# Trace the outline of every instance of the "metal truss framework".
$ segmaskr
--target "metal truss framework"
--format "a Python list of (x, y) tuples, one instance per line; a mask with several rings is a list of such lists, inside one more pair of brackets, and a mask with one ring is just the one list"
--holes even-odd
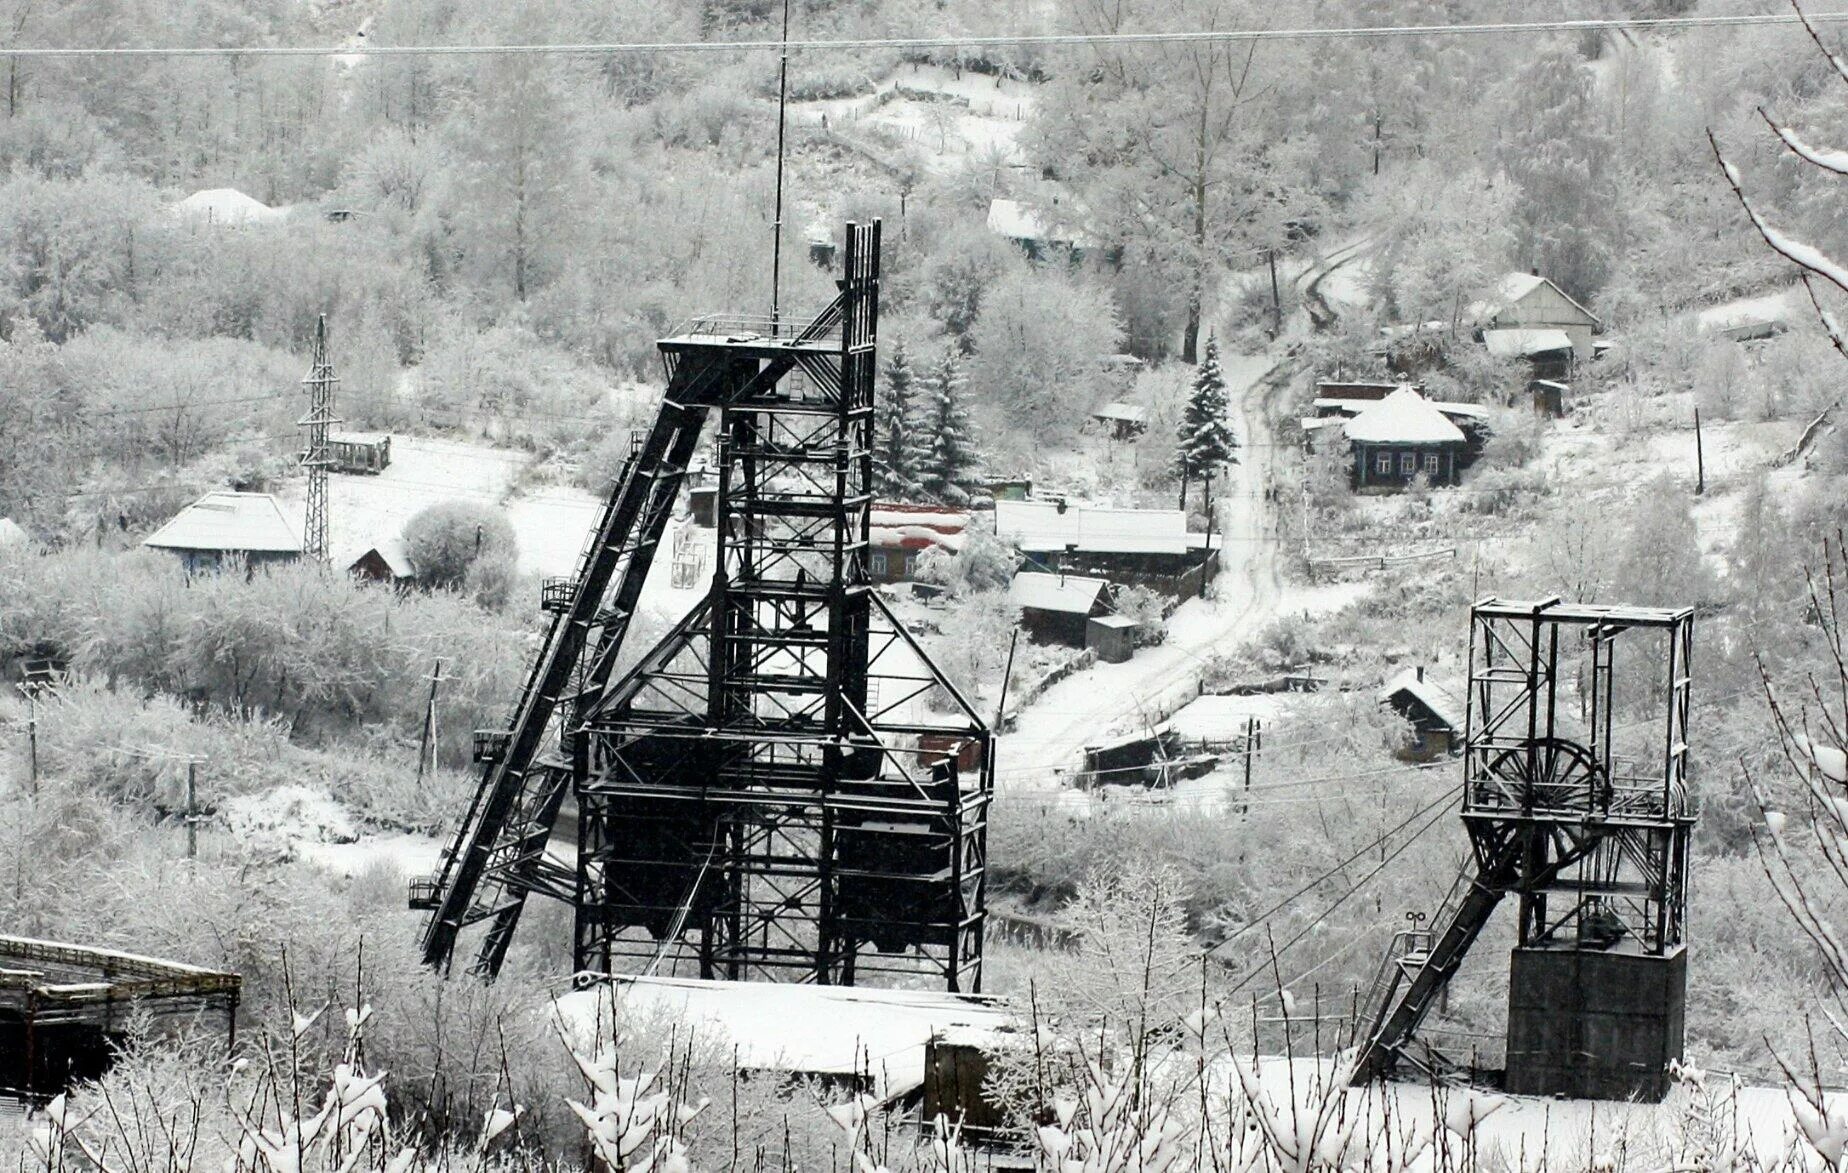
[[(987, 811), (993, 781), (990, 731), (873, 592), (868, 571), (879, 240), (878, 223), (849, 227), (841, 295), (806, 327), (787, 335), (774, 323), (711, 316), (660, 343), (669, 385), (656, 426), (637, 443), (576, 577), (546, 583), (544, 604), (558, 616), (510, 731), (482, 738), (485, 780), (438, 877), (412, 898), (434, 912), (424, 943), (427, 960), (445, 963), (467, 924), (489, 922), (473, 968), (497, 971), (528, 892), (554, 896), (576, 905), (574, 960), (580, 972), (649, 969), (689, 954), (703, 976), (850, 983), (875, 974), (929, 974), (952, 990), (980, 989)], [(633, 666), (617, 672), (625, 630), (703, 424), (717, 411), (719, 556), (708, 597)], [(569, 791), (577, 800), (577, 867), (548, 856), (545, 846)], [(927, 713), (922, 702), (931, 694), (949, 697), (953, 716)], [(540, 753), (556, 716), (560, 752)]]
[[(1564, 604), (1558, 598), (1529, 603), (1489, 598), (1472, 607), (1463, 820), (1471, 840), (1476, 874), (1462, 878), (1429, 930), (1400, 931), (1363, 1008), (1375, 1015), (1358, 1067), (1357, 1080), (1381, 1077), (1403, 1059), (1433, 1068), (1437, 1057), (1411, 1053), (1416, 1029), (1505, 894), (1519, 900), (1518, 946), (1603, 950), (1622, 940), (1646, 956), (1664, 956), (1685, 940), (1689, 848), (1693, 818), (1686, 785), (1692, 610)], [(1576, 667), (1580, 712), (1561, 708), (1562, 635)], [(1617, 670), (1617, 650), (1627, 632), (1642, 655), (1626, 676)], [(1619, 724), (1615, 719), (1620, 678), (1629, 689), (1624, 699), (1648, 715)]]
[(329, 450), (329, 432), (331, 427), (343, 421), (334, 416), (334, 392), (339, 381), (327, 356), (325, 314), (317, 318), (310, 371), (303, 381), (309, 399), (308, 412), (297, 424), (306, 432), (305, 443), (299, 462), (309, 475), (303, 541), (304, 556), (325, 563), (331, 558), (328, 540), (328, 471), (333, 462)]

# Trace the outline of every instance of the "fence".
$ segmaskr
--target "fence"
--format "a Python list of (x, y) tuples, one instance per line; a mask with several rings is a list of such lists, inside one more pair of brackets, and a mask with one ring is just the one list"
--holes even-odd
[(1308, 564), (1312, 580), (1324, 574), (1338, 574), (1347, 570), (1361, 569), (1383, 571), (1389, 567), (1431, 561), (1456, 558), (1458, 554), (1456, 546), (1413, 553), (1310, 558)]

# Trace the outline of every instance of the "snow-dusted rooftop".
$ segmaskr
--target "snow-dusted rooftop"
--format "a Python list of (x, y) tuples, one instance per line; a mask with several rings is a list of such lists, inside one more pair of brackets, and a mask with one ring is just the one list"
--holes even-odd
[(1409, 444), (1464, 443), (1466, 438), (1460, 429), (1437, 407), (1409, 387), (1405, 387), (1370, 405), (1346, 422), (1344, 431), (1351, 441), (1380, 444)]
[(1456, 699), (1450, 692), (1428, 679), (1416, 667), (1408, 667), (1398, 672), (1382, 686), (1379, 696), (1380, 702), (1386, 702), (1401, 692), (1408, 694), (1454, 730), (1463, 730), (1464, 717)]
[(1468, 308), (1468, 317), (1477, 322), (1490, 322), (1543, 287), (1550, 288), (1561, 299), (1583, 315), (1587, 323), (1595, 327), (1601, 321), (1589, 310), (1548, 278), (1531, 273), (1511, 272), (1501, 278), (1487, 299), (1470, 304)]
[(934, 506), (876, 503), (872, 506), (869, 539), (872, 546), (889, 549), (924, 550), (935, 546), (954, 553), (962, 548), (969, 515), (963, 511)]
[(1074, 549), (1093, 553), (1185, 553), (1189, 547), (1186, 515), (1178, 510), (1147, 510), (1104, 508), (1052, 501), (995, 501), (996, 536), (1028, 552)]
[(1101, 406), (1092, 413), (1093, 418), (1102, 420), (1117, 421), (1139, 424), (1146, 422), (1147, 411), (1145, 407), (1121, 401), (1112, 401)]
[(612, 993), (622, 1015), (670, 1015), (701, 1031), (721, 1033), (726, 1043), (736, 1047), (740, 1068), (817, 1075), (870, 1074), (882, 1096), (902, 1093), (923, 1084), (926, 1045), (933, 1036), (993, 1038), (1014, 1029), (1014, 1015), (996, 1000), (938, 992), (767, 982), (734, 982), (668, 977), (617, 978), (613, 987), (571, 992), (556, 1001), (566, 1029), (589, 1038), (608, 1038)]
[[(393, 536), (382, 540), (368, 549), (367, 553), (376, 552), (395, 578), (411, 578), (415, 576), (415, 570), (401, 537)], [(354, 564), (365, 557), (363, 553), (354, 559)]]
[(0, 517), (0, 549), (28, 544), (29, 536), (20, 525), (9, 517)]
[(233, 188), (204, 189), (186, 197), (171, 205), (171, 210), (178, 215), (216, 225), (239, 226), (255, 223), (271, 223), (287, 218), (287, 209), (274, 208)]
[(987, 215), (987, 226), (990, 231), (1011, 240), (1045, 241), (1051, 243), (1088, 247), (1091, 242), (1083, 233), (1049, 226), (1036, 209), (1020, 201), (1009, 199), (993, 199)]
[(330, 431), (328, 437), (329, 443), (342, 443), (376, 445), (389, 439), (389, 434), (380, 432), (335, 432)]
[(1505, 358), (1523, 358), (1554, 351), (1571, 350), (1571, 340), (1562, 328), (1498, 328), (1483, 330), (1484, 342), (1491, 354)]
[(1027, 609), (1086, 615), (1095, 607), (1099, 596), (1108, 586), (1105, 580), (1081, 576), (1027, 571), (1017, 572), (1010, 584), (1009, 599), (1014, 605)]
[(144, 541), (145, 546), (164, 549), (236, 552), (301, 552), (303, 540), (283, 514), (275, 498), (269, 494), (217, 490), (208, 493), (183, 510)]

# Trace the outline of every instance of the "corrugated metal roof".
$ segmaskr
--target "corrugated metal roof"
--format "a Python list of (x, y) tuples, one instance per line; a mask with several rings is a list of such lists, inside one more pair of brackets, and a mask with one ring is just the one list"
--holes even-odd
[(1016, 574), (1010, 583), (1009, 598), (1012, 603), (1025, 609), (1077, 614), (1089, 614), (1108, 585), (1105, 580), (1079, 576), (1023, 571)]
[(1364, 410), (1346, 422), (1344, 431), (1350, 440), (1368, 443), (1388, 444), (1399, 443), (1464, 443), (1466, 438), (1459, 428), (1431, 403), (1408, 387), (1400, 389)]
[(1498, 328), (1483, 330), (1484, 341), (1491, 354), (1505, 358), (1523, 358), (1547, 352), (1571, 349), (1572, 344), (1564, 330), (1559, 328), (1507, 329)]
[(1074, 549), (1093, 553), (1183, 553), (1189, 548), (1186, 516), (1181, 511), (1102, 508), (1048, 501), (1001, 501), (995, 502), (996, 536), (1028, 552)]
[(184, 509), (142, 543), (146, 546), (165, 549), (237, 552), (301, 552), (303, 543), (271, 494), (218, 490), (208, 493)]

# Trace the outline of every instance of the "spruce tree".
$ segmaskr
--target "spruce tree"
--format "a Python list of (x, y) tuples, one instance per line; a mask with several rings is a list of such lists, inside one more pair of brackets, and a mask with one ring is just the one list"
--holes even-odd
[(921, 484), (925, 493), (938, 501), (960, 504), (968, 500), (974, 472), (980, 461), (973, 439), (973, 429), (964, 397), (965, 382), (959, 355), (952, 344), (930, 372), (926, 380), (925, 432), (929, 447), (920, 469)]
[(917, 493), (921, 480), (921, 466), (929, 450), (929, 442), (921, 427), (920, 406), (908, 354), (900, 340), (894, 347), (884, 369), (885, 394), (879, 404), (874, 453), (876, 490), (881, 494), (895, 498)]
[(1177, 429), (1175, 470), (1180, 479), (1180, 508), (1185, 509), (1187, 490), (1192, 479), (1198, 477), (1204, 481), (1203, 502), (1210, 507), (1210, 486), (1213, 473), (1220, 465), (1234, 461), (1237, 441), (1227, 421), (1229, 403), (1215, 339), (1209, 336), (1202, 361), (1197, 369), (1194, 385)]

